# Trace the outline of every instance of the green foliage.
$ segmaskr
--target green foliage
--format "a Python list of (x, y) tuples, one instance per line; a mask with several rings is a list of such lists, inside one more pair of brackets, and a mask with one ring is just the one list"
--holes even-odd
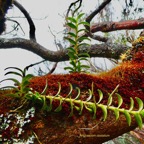
[(82, 16), (83, 18), (84, 13), (79, 14), (76, 18), (72, 17), (68, 17), (67, 19), (68, 21), (67, 25), (71, 30), (71, 32), (68, 32), (68, 36), (65, 39), (69, 41), (70, 45), (70, 47), (68, 49), (68, 54), (70, 61), (71, 62), (69, 62), (71, 66), (66, 67), (63, 69), (68, 70), (69, 70), (70, 73), (75, 72), (81, 72), (85, 70), (85, 69), (89, 69), (89, 66), (81, 63), (83, 62), (81, 61), (88, 61), (89, 55), (88, 53), (83, 53), (79, 54), (78, 52), (80, 47), (82, 46), (89, 45), (83, 41), (87, 40), (91, 40), (87, 37), (83, 36), (79, 36), (81, 32), (85, 32), (88, 31), (84, 28), (79, 28), (82, 26), (89, 26), (89, 23), (85, 22), (86, 21), (81, 21)]
[(34, 76), (31, 74), (26, 74), (26, 69), (22, 70), (16, 67), (9, 67), (4, 70), (12, 69), (17, 71), (10, 71), (5, 74), (6, 75), (13, 74), (17, 76), (21, 77), (21, 81), (16, 80), (18, 79), (12, 78), (8, 78), (1, 81), (1, 82), (9, 80), (13, 82), (14, 82), (15, 86), (9, 86), (3, 87), (0, 89), (4, 89), (11, 88), (15, 90), (15, 93), (13, 94), (9, 94), (9, 95), (14, 97), (18, 97), (18, 98), (23, 96), (30, 92), (32, 90), (28, 87), (29, 83), (29, 80)]
[[(120, 113), (124, 115), (129, 126), (131, 125), (132, 118), (130, 117), (133, 115), (140, 129), (142, 128), (143, 121), (142, 120), (144, 117), (144, 104), (142, 100), (140, 98), (136, 97), (135, 98), (138, 104), (138, 108), (137, 110), (134, 106), (134, 102), (133, 98), (130, 98), (130, 105), (129, 109), (121, 108), (122, 104), (123, 104), (123, 100), (120, 94), (116, 93), (117, 89), (118, 89), (119, 85), (110, 93), (108, 93), (108, 99), (107, 104), (103, 104), (102, 101), (104, 96), (102, 92), (99, 88), (98, 91), (97, 89), (99, 97), (96, 101), (94, 94), (93, 95), (94, 87), (93, 82), (91, 88), (92, 89), (88, 89), (89, 96), (85, 100), (81, 100), (80, 98), (81, 94), (81, 90), (77, 87), (76, 88), (77, 92), (77, 96), (74, 98), (71, 97), (73, 92), (73, 88), (72, 84), (69, 83), (70, 90), (67, 96), (63, 97), (60, 95), (61, 89), (61, 85), (62, 84), (58, 83), (58, 90), (55, 96), (47, 95), (44, 93), (48, 90), (48, 86), (47, 81), (44, 89), (42, 93), (36, 92), (32, 92), (31, 88), (28, 87), (30, 78), (32, 78), (32, 75), (28, 74), (27, 76), (25, 70), (23, 71), (18, 68), (12, 67), (6, 68), (8, 69), (14, 69), (20, 72), (11, 71), (7, 72), (6, 75), (10, 74), (14, 74), (19, 76), (22, 77), (22, 81), (20, 83), (17, 79), (9, 78), (2, 81), (8, 80), (12, 80), (12, 81), (17, 83), (19, 87), (10, 86), (12, 87), (7, 86), (2, 88), (12, 88), (16, 91), (13, 95), (12, 93), (11, 96), (22, 98), (25, 98), (27, 102), (32, 102), (35, 104), (40, 103), (38, 104), (42, 105), (41, 109), (48, 112), (52, 111), (57, 112), (61, 111), (63, 107), (62, 106), (62, 105), (67, 103), (68, 104), (70, 108), (70, 112), (69, 117), (73, 116), (74, 112), (74, 110), (78, 111), (80, 116), (85, 108), (88, 112), (93, 114), (93, 118), (95, 119), (96, 117), (97, 109), (101, 109), (103, 113), (103, 118), (104, 122), (107, 119), (109, 110), (114, 112), (117, 121), (119, 119), (120, 115)], [(118, 104), (117, 106), (113, 106), (113, 95), (117, 96), (117, 100)], [(53, 101), (58, 101), (59, 105), (54, 110), (53, 107)], [(24, 105), (23, 103), (23, 105), (18, 108), (22, 108)]]

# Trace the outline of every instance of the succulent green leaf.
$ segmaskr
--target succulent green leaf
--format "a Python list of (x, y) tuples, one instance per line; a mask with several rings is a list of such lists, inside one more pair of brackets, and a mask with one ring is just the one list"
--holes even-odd
[(107, 102), (107, 106), (110, 106), (112, 103), (112, 97), (109, 93), (109, 97)]
[(84, 13), (80, 13), (77, 17), (77, 18), (75, 19), (80, 20), (83, 15), (84, 17)]
[(82, 24), (83, 25), (89, 26), (91, 25), (87, 22), (83, 21), (79, 23), (78, 24), (78, 25)]
[(81, 65), (81, 68), (89, 69), (90, 67), (91, 66), (85, 65)]
[(89, 94), (89, 96), (86, 100), (86, 101), (90, 101), (92, 98), (93, 94), (91, 90), (89, 89), (88, 88)]
[(71, 111), (69, 115), (69, 117), (73, 116), (73, 107), (74, 109), (73, 103), (70, 97), (70, 107)]
[(78, 36), (74, 33), (70, 32), (67, 34), (72, 37), (76, 38)]
[(46, 84), (42, 92), (40, 93), (43, 95), (45, 95), (47, 90), (48, 90), (48, 83), (46, 79)]
[(86, 29), (82, 29), (78, 30), (78, 33), (83, 32), (90, 32)]
[(103, 94), (101, 90), (100, 89), (96, 90), (98, 91), (99, 97), (99, 101), (96, 103), (99, 104), (103, 98)]
[(98, 106), (102, 109), (103, 113), (103, 120), (105, 121), (107, 117), (107, 106), (99, 104), (101, 105)]
[(73, 23), (67, 23), (68, 26), (73, 29), (77, 30), (76, 24), (75, 26)]
[(130, 97), (130, 106), (129, 111), (132, 111), (134, 107), (134, 101), (132, 97)]
[(66, 37), (64, 38), (69, 41), (72, 45), (76, 45), (76, 43), (73, 39)]
[(123, 112), (125, 116), (127, 122), (130, 127), (131, 124), (131, 117), (128, 111), (126, 110), (123, 111)]
[(92, 114), (93, 110), (90, 106), (91, 105), (84, 104), (85, 108), (90, 112), (91, 112)]
[(79, 106), (80, 104), (80, 110), (79, 115), (81, 115), (83, 110), (83, 106), (84, 106), (83, 102), (80, 100)]
[(144, 117), (144, 108), (140, 113), (142, 117), (143, 119)]
[[(78, 44), (77, 47), (78, 48), (82, 47), (83, 46), (90, 46), (90, 44), (86, 43), (83, 42), (83, 43)], [(90, 57), (89, 55), (88, 57)]]
[(70, 51), (69, 52), (75, 53), (73, 54), (77, 53), (76, 52), (74, 48), (72, 47), (66, 48)]
[(58, 83), (58, 91), (56, 95), (55, 96), (55, 97), (59, 96), (59, 95), (61, 91), (61, 85), (59, 81)]
[(66, 99), (68, 97), (72, 94), (73, 87), (71, 83), (69, 83), (70, 90), (67, 96), (66, 95)]
[(119, 112), (118, 108), (114, 108), (113, 110), (117, 121), (119, 118)]
[(140, 98), (136, 97), (135, 99), (136, 99), (139, 106), (139, 110), (140, 112), (143, 108), (144, 110), (143, 102)]
[(97, 118), (96, 117), (96, 112), (97, 108), (95, 103), (92, 104), (93, 114), (93, 119)]
[(66, 19), (74, 23), (77, 23), (76, 19), (72, 17), (69, 17)]
[(123, 100), (120, 94), (116, 93), (116, 94), (118, 98), (118, 107), (116, 108), (118, 108), (122, 105), (123, 101)]
[(49, 107), (48, 105), (47, 110), (49, 113), (52, 109), (52, 105), (53, 99), (51, 96), (49, 99)]
[(135, 113), (137, 114), (134, 114), (136, 121), (140, 129), (142, 129), (143, 123), (142, 119), (139, 113)]
[(58, 101), (60, 101), (59, 105), (55, 110), (55, 112), (58, 112), (62, 110), (62, 98), (60, 98), (60, 100)]
[(82, 41), (86, 40), (90, 41), (90, 38), (82, 36), (77, 39), (78, 42), (82, 42)]
[(77, 96), (76, 96), (75, 100), (79, 99), (80, 95), (80, 88), (76, 87), (76, 88), (78, 92)]

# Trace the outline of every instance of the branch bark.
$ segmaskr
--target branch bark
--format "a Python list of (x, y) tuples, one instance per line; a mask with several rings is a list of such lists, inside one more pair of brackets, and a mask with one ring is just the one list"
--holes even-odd
[[(54, 51), (49, 50), (41, 45), (34, 41), (21, 38), (15, 38), (9, 39), (1, 38), (0, 41), (0, 49), (6, 49), (19, 48), (27, 50), (32, 52), (38, 55), (44, 59), (47, 60), (54, 62), (66, 61), (70, 59), (69, 58), (67, 54), (68, 53), (67, 49), (62, 50)], [(79, 53), (86, 52), (88, 52), (91, 58), (92, 57), (102, 57), (118, 59), (120, 54), (127, 50), (128, 48), (128, 47), (123, 45), (117, 44), (108, 43), (104, 43), (102, 44), (97, 44), (91, 45), (89, 48), (88, 46), (82, 47), (80, 48)]]
[(109, 32), (118, 30), (122, 30), (129, 29), (129, 30), (131, 29), (135, 30), (133, 29), (143, 29), (144, 27), (144, 18), (140, 18), (142, 19), (130, 20), (123, 21), (117, 22), (109, 22), (95, 23), (91, 26), (90, 31), (93, 33), (100, 31), (103, 32)]

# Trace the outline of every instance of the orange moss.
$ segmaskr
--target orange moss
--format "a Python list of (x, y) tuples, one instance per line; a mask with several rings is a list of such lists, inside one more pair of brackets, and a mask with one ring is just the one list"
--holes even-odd
[[(97, 89), (100, 89), (104, 94), (103, 104), (104, 103), (106, 103), (108, 98), (108, 93), (111, 93), (117, 85), (119, 85), (118, 92), (123, 98), (124, 102), (123, 107), (127, 107), (128, 106), (130, 101), (131, 96), (134, 100), (136, 96), (137, 97), (142, 98), (140, 99), (144, 100), (144, 54), (141, 50), (141, 52), (136, 53), (132, 61), (129, 61), (122, 63), (115, 68), (108, 72), (103, 74), (98, 75), (94, 75), (81, 73), (63, 74), (59, 74), (47, 75), (39, 77), (34, 77), (31, 81), (30, 87), (32, 87), (34, 91), (42, 92), (45, 86), (47, 79), (48, 85), (48, 89), (46, 93), (48, 95), (54, 95), (57, 93), (58, 89), (58, 82), (60, 82), (62, 87), (62, 89), (60, 95), (64, 97), (68, 94), (70, 89), (69, 84), (70, 82), (73, 86), (74, 90), (72, 97), (76, 96), (77, 92), (75, 88), (78, 87), (81, 89), (81, 99), (86, 99), (88, 89), (91, 89), (92, 81), (94, 84), (94, 95), (97, 101), (98, 99), (98, 94)], [(117, 99), (113, 104), (117, 105)]]

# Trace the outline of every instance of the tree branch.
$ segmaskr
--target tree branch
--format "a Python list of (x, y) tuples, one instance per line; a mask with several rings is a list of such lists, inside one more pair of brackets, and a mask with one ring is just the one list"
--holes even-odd
[[(42, 46), (36, 42), (34, 41), (21, 38), (15, 38), (9, 39), (1, 38), (0, 41), (0, 49), (20, 48), (30, 51), (38, 55), (44, 59), (47, 60), (54, 62), (57, 62), (69, 60), (69, 58), (67, 54), (68, 53), (67, 49), (55, 51), (48, 50), (48, 49)], [(80, 48), (79, 53), (88, 52), (91, 57), (102, 57), (118, 59), (120, 54), (124, 52), (124, 51), (128, 49), (128, 47), (119, 44), (103, 43), (105, 44), (99, 44), (91, 45), (89, 48), (88, 46), (82, 47)]]
[(33, 21), (29, 14), (26, 10), (20, 3), (15, 0), (13, 2), (13, 3), (24, 15), (27, 20), (29, 24), (30, 29), (29, 34), (30, 39), (36, 41), (35, 31), (36, 29)]
[(90, 31), (93, 33), (100, 31), (103, 32), (109, 32), (118, 30), (133, 29), (143, 29), (144, 27), (144, 18), (140, 18), (142, 19), (130, 20), (123, 21), (117, 22), (109, 22), (95, 23), (91, 26)]

